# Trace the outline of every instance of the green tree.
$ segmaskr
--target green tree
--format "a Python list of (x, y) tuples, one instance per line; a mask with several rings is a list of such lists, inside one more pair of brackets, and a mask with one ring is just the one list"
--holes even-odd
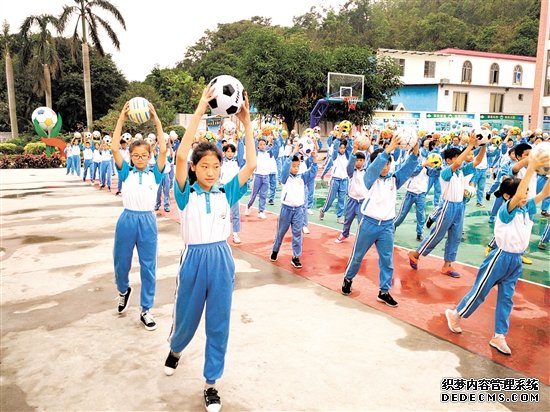
[[(120, 48), (120, 43), (117, 34), (112, 28), (112, 24), (94, 12), (97, 8), (107, 12), (117, 20), (126, 31), (126, 26), (124, 18), (117, 8), (108, 0), (74, 0), (76, 6), (65, 6), (59, 20), (61, 30), (64, 30), (69, 19), (73, 15), (77, 16), (77, 20), (74, 32), (72, 38), (73, 51), (76, 51), (76, 45), (80, 40), (82, 49), (82, 59), (83, 65), (84, 87), (87, 127), (87, 131), (91, 130), (93, 124), (92, 101), (92, 90), (88, 38), (88, 33), (94, 47), (101, 56), (105, 55), (99, 35), (99, 29), (102, 28), (107, 34), (112, 43), (118, 51)], [(79, 39), (78, 32), (79, 24), (81, 27), (81, 36)]]
[(204, 78), (199, 79), (199, 81), (195, 81), (191, 74), (180, 68), (170, 69), (168, 68), (160, 69), (157, 65), (146, 78), (144, 83), (153, 86), (155, 90), (159, 93), (164, 100), (172, 104), (177, 113), (193, 113), (199, 101), (205, 86)]
[[(29, 67), (33, 80), (33, 91), (39, 96), (45, 96), (46, 106), (52, 108), (52, 98), (51, 79), (57, 77), (61, 71), (60, 62), (57, 50), (56, 39), (52, 34), (49, 28), (50, 24), (54, 29), (59, 30), (59, 23), (58, 19), (51, 15), (30, 16), (25, 19), (20, 28), (20, 32), (23, 39), (22, 62)], [(39, 32), (34, 36), (31, 31), (35, 25), (38, 26)]]
[(2, 34), (0, 38), (0, 48), (2, 49), (5, 62), (5, 67), (6, 83), (8, 99), (8, 107), (12, 137), (12, 139), (18, 138), (18, 130), (15, 93), (13, 70), (13, 64), (10, 51), (13, 38), (9, 33), (9, 25), (7, 21), (3, 21), (3, 27)]

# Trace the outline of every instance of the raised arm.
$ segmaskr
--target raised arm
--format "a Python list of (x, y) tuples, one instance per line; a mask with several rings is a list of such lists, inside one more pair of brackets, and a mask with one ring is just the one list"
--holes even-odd
[(487, 146), (488, 145), (485, 145), (481, 146), (481, 149), (477, 154), (474, 160), (473, 165), (475, 167), (476, 167), (482, 162), (486, 152)]
[(238, 174), (239, 184), (242, 187), (248, 180), (256, 168), (257, 162), (257, 158), (256, 149), (254, 145), (254, 140), (252, 124), (251, 122), (249, 108), (249, 101), (248, 94), (244, 91), (244, 101), (241, 109), (236, 116), (243, 123), (245, 130), (245, 140), (246, 162)]
[(176, 155), (178, 167), (176, 169), (176, 173), (175, 178), (180, 190), (183, 191), (187, 179), (188, 173), (187, 161), (188, 155), (201, 119), (205, 112), (208, 106), (208, 102), (213, 98), (214, 88), (204, 88), (201, 98), (194, 113), (178, 148), (177, 154)]
[(161, 122), (159, 118), (153, 105), (149, 102), (149, 108), (151, 115), (151, 119), (155, 125), (159, 151), (156, 161), (157, 167), (161, 173), (164, 169), (166, 161), (167, 151), (166, 143), (164, 133)]
[(128, 117), (129, 104), (130, 103), (126, 102), (123, 107), (121, 111), (114, 130), (113, 135), (111, 149), (112, 149), (112, 153), (117, 169), (121, 170), (124, 160), (120, 152), (120, 146), (121, 134), (122, 128), (124, 124)]
[(453, 173), (454, 172), (460, 168), (467, 157), (470, 151), (472, 151), (472, 150), (475, 145), (477, 141), (475, 131), (472, 131), (468, 144), (466, 148), (455, 160), (450, 166), (450, 167)]

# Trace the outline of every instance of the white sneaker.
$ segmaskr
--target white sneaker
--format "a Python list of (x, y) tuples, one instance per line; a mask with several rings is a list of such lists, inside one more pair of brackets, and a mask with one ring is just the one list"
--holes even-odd
[(344, 217), (339, 217), (341, 218), (337, 218), (337, 223), (340, 224), (344, 224), (345, 222), (345, 221)]
[(511, 350), (507, 344), (506, 340), (504, 335), (500, 334), (495, 334), (495, 336), (491, 339), (489, 343), (492, 347), (496, 348), (499, 352), (505, 355), (511, 355)]
[(234, 233), (233, 236), (233, 242), (236, 244), (240, 244), (241, 242), (241, 240), (238, 234), (239, 233)]
[(245, 215), (248, 216), (250, 215), (250, 208), (247, 206), (245, 209)]
[(258, 216), (260, 219), (265, 219), (267, 218), (265, 214), (263, 213), (265, 212), (260, 212), (259, 211)]
[(303, 226), (303, 229), (302, 230), (304, 234), (309, 234), (311, 233), (307, 226)]
[(313, 215), (313, 211), (311, 209), (307, 209), (308, 216), (309, 215)]

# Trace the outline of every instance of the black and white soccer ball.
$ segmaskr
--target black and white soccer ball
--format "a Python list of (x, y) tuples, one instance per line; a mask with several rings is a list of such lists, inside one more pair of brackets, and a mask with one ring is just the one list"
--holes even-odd
[(126, 132), (122, 134), (121, 139), (122, 140), (127, 143), (129, 143), (130, 142), (132, 137), (130, 133)]
[(222, 116), (229, 116), (238, 113), (242, 106), (244, 100), (243, 93), (244, 90), (241, 82), (233, 76), (225, 75), (220, 75), (211, 80), (208, 87), (214, 86), (214, 98), (209, 101), (209, 105), (213, 113)]
[(491, 138), (491, 130), (487, 128), (482, 126), (477, 132), (476, 130), (477, 146), (483, 146), (489, 143), (489, 142)]

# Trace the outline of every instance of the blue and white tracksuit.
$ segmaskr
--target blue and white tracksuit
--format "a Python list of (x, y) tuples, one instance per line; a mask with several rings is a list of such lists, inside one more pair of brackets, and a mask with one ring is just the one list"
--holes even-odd
[[(438, 206), (440, 202), (441, 198), (441, 185), (440, 181), (441, 167), (427, 169), (428, 178), (429, 177), (428, 181), (428, 185), (426, 193), (427, 195), (433, 186), (434, 192), (433, 204), (434, 208)], [(435, 149), (430, 152), (423, 150), (423, 152), (427, 152), (425, 157), (427, 157), (430, 153), (434, 153), (441, 154), (440, 150)]]
[[(537, 188), (537, 193), (541, 192), (548, 179), (548, 177), (544, 175), (537, 175), (537, 183), (536, 190)], [(544, 211), (548, 211), (550, 204), (550, 196), (543, 199), (543, 200), (541, 204), (541, 210)]]
[[(223, 186), (234, 178), (239, 172), (241, 168), (244, 164), (244, 159), (238, 156), (234, 156), (231, 160), (224, 158), (222, 162), (220, 177), (220, 182)], [(241, 221), (240, 220), (240, 215), (239, 202), (236, 202), (231, 208), (231, 217), (232, 229), (234, 233), (239, 233)]]
[(253, 186), (251, 195), (247, 204), (248, 209), (253, 205), (257, 195), (259, 194), (259, 212), (264, 212), (265, 208), (269, 185), (269, 175), (271, 172), (271, 158), (273, 158), (279, 149), (277, 140), (275, 140), (273, 145), (271, 148), (264, 151), (257, 150), (257, 166), (254, 175)]
[(100, 182), (102, 186), (107, 185), (110, 189), (111, 184), (111, 180), (112, 172), (111, 168), (112, 162), (112, 158), (113, 158), (111, 150), (107, 149), (108, 150), (100, 150), (101, 154), (100, 175)]
[(74, 170), (72, 154), (72, 145), (67, 145), (64, 150), (64, 152), (66, 159), (66, 174), (70, 173), (74, 174)]
[(164, 197), (164, 210), (169, 209), (170, 205), (170, 173), (173, 167), (170, 162), (166, 161), (165, 168), (163, 172), (161, 181), (156, 194), (155, 210), (159, 209), (162, 202), (162, 197)]
[(425, 219), (425, 214), (426, 196), (429, 178), (427, 172), (430, 169), (419, 164), (411, 177), (406, 183), (407, 192), (395, 219), (394, 226), (396, 228), (402, 223), (409, 212), (414, 203), (416, 210), (416, 234), (420, 237), (423, 233), (423, 227)]
[(100, 170), (102, 159), (102, 155), (100, 150), (98, 149), (94, 149), (93, 154), (90, 176), (91, 181), (94, 182), (96, 179), (96, 175), (97, 175), (99, 179), (101, 175)]
[[(495, 181), (489, 190), (489, 193), (493, 193), (499, 188), (502, 181), (505, 177), (513, 175), (512, 168), (515, 163), (512, 159), (508, 159), (507, 163), (500, 166), (499, 170), (496, 177)], [(502, 197), (500, 196), (495, 198), (490, 214), (489, 219), (489, 223), (494, 223), (495, 218), (498, 212), (504, 201)]]
[(305, 202), (306, 194), (305, 182), (315, 177), (318, 170), (317, 164), (313, 163), (303, 174), (291, 175), (290, 170), (293, 158), (289, 157), (284, 162), (281, 175), (283, 186), (281, 194), (281, 209), (278, 220), (277, 231), (272, 250), (278, 252), (280, 248), (284, 237), (290, 226), (292, 233), (292, 244), (293, 256), (297, 257), (301, 256), (302, 250), (302, 229), (304, 225), (304, 218), (306, 214)]
[(116, 224), (114, 246), (113, 253), (116, 285), (119, 293), (124, 294), (129, 288), (129, 273), (131, 268), (134, 246), (137, 250), (140, 264), (141, 292), (140, 302), (142, 311), (146, 311), (153, 307), (156, 284), (157, 248), (158, 243), (156, 218), (153, 212), (156, 192), (162, 176), (156, 165), (151, 168), (147, 167), (143, 170), (139, 170), (134, 167), (130, 167), (124, 160), (121, 169), (117, 168), (119, 179), (123, 181), (122, 198), (124, 209)]
[[(479, 164), (475, 167), (474, 174), (471, 180), (471, 182), (475, 184), (476, 188), (476, 201), (478, 204), (482, 204), (483, 199), (485, 192), (486, 180), (486, 176), (488, 165), (487, 155), (486, 152), (484, 156)], [(478, 156), (477, 155), (481, 149), (481, 147), (474, 150), (474, 155)]]
[(88, 171), (90, 171), (90, 179), (93, 180), (91, 179), (93, 172), (93, 150), (90, 148), (85, 148), (83, 151), (84, 168), (83, 173), (83, 181), (85, 181), (88, 174)]
[(416, 250), (420, 255), (424, 256), (428, 255), (447, 233), (448, 234), (445, 246), (444, 258), (446, 262), (452, 262), (456, 260), (456, 256), (462, 233), (465, 207), (464, 196), (465, 186), (468, 184), (464, 177), (474, 173), (474, 168), (473, 163), (468, 163), (454, 172), (450, 166), (443, 168), (441, 174), (441, 178), (443, 193), (443, 202), (441, 206), (440, 214), (435, 225), (432, 229), (430, 235), (425, 238)]
[(226, 350), (228, 341), (232, 295), (234, 286), (235, 268), (234, 258), (227, 242), (230, 231), (230, 209), (246, 192), (246, 185), (239, 186), (238, 174), (221, 189), (215, 184), (209, 192), (205, 192), (196, 181), (191, 187), (187, 180), (182, 191), (177, 181), (174, 186), (175, 199), (180, 213), (181, 231), (184, 244), (176, 286), (173, 320), (169, 341), (171, 350), (177, 353), (183, 351), (194, 336), (206, 305), (206, 340), (204, 376), (208, 384), (214, 384), (223, 374)]
[(412, 155), (403, 163), (402, 167), (393, 174), (381, 178), (380, 173), (390, 159), (390, 155), (384, 151), (377, 156), (367, 169), (364, 179), (365, 185), (368, 190), (367, 196), (362, 205), (361, 210), (363, 216), (360, 222), (352, 252), (345, 271), (345, 278), (351, 280), (355, 277), (366, 253), (374, 243), (378, 253), (380, 287), (381, 292), (387, 292), (391, 289), (393, 274), (394, 221), (397, 196), (397, 191), (412, 174), (418, 163), (417, 155)]
[(540, 242), (543, 243), (547, 243), (550, 239), (550, 220), (547, 220), (547, 222), (544, 230), (541, 236)]
[(74, 144), (71, 148), (71, 154), (72, 164), (75, 172), (77, 176), (80, 176), (81, 168), (81, 159), (80, 155), (81, 151), (81, 146), (78, 144)]
[(343, 217), (344, 213), (345, 199), (348, 189), (348, 182), (347, 167), (351, 150), (351, 146), (348, 145), (343, 155), (338, 152), (339, 140), (336, 140), (334, 144), (333, 161), (333, 165), (331, 173), (331, 178), (329, 190), (325, 203), (321, 209), (324, 213), (328, 211), (337, 197), (337, 218)]
[(495, 224), (494, 233), (497, 247), (491, 251), (481, 264), (472, 288), (458, 304), (456, 310), (461, 317), (468, 318), (484, 300), (494, 286), (498, 284), (498, 289), (495, 316), (495, 334), (507, 334), (509, 327), (509, 319), (513, 304), (512, 298), (514, 293), (516, 284), (522, 272), (522, 262), (521, 257), (528, 246), (533, 223), (532, 218), (536, 211), (534, 200), (529, 200), (525, 207), (516, 207), (509, 213), (508, 208), (509, 202), (505, 202), (499, 210)]
[(347, 172), (349, 178), (348, 195), (348, 199), (346, 205), (344, 222), (342, 232), (342, 236), (349, 237), (351, 226), (356, 218), (359, 225), (362, 217), (361, 211), (361, 207), (368, 191), (365, 185), (365, 180), (366, 168), (359, 170), (355, 168), (356, 157), (352, 152), (348, 161)]

